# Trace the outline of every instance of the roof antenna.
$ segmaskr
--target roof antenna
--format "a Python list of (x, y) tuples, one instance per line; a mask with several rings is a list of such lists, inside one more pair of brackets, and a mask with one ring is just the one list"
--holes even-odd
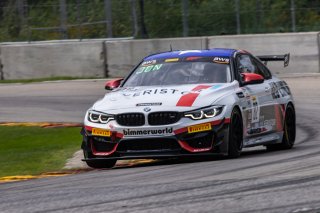
[(170, 43), (170, 50), (172, 53), (172, 45)]

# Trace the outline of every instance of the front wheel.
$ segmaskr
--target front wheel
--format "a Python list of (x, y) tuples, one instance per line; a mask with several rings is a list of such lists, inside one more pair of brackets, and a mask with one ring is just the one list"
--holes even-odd
[[(111, 160), (105, 159), (107, 160), (98, 160), (86, 161), (86, 163), (89, 167), (94, 168), (110, 168), (114, 167), (117, 161), (118, 160)], [(94, 158), (94, 156), (89, 152), (84, 150), (83, 152), (85, 159), (92, 158)]]
[(111, 168), (115, 166), (117, 160), (100, 160), (98, 161), (86, 161), (87, 165), (92, 168)]
[(235, 108), (234, 108), (231, 114), (230, 122), (229, 126), (229, 130), (228, 152), (228, 157), (231, 158), (236, 158), (240, 156), (243, 145), (243, 126), (242, 117), (240, 112), (239, 109)]

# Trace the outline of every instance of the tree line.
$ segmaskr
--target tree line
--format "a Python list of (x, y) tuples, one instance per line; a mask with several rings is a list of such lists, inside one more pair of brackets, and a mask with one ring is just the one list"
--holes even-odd
[(1, 0), (0, 5), (0, 41), (16, 41), (64, 39), (105, 38), (110, 36), (115, 37), (157, 38), (191, 36), (204, 36), (234, 34), (243, 34), (258, 33), (320, 31), (320, 0)]

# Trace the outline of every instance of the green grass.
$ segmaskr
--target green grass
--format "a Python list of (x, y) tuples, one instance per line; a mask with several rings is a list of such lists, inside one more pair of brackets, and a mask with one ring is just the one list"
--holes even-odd
[(4, 80), (0, 80), (0, 83), (28, 83), (39, 82), (50, 81), (67, 80), (85, 79), (96, 79), (99, 77), (87, 77), (83, 78), (79, 77), (73, 77), (61, 76), (59, 77), (52, 77), (44, 78), (26, 79), (22, 79)]
[(80, 149), (81, 140), (80, 127), (56, 128), (26, 127), (20, 126), (8, 127), (0, 126), (0, 177), (15, 175), (34, 175), (46, 172), (61, 170), (65, 164), (66, 160), (72, 156), (74, 152)]

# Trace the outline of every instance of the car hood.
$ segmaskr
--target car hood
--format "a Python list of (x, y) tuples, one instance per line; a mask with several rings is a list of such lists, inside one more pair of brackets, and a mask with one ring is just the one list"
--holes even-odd
[(133, 108), (151, 106), (155, 108), (169, 109), (177, 111), (184, 111), (188, 108), (197, 108), (210, 105), (234, 88), (232, 83), (225, 83), (223, 84), (192, 84), (188, 85), (166, 86), (150, 86), (132, 87), (120, 88), (106, 94), (103, 99), (99, 100), (93, 105), (92, 109), (98, 111), (105, 112), (116, 111)]

